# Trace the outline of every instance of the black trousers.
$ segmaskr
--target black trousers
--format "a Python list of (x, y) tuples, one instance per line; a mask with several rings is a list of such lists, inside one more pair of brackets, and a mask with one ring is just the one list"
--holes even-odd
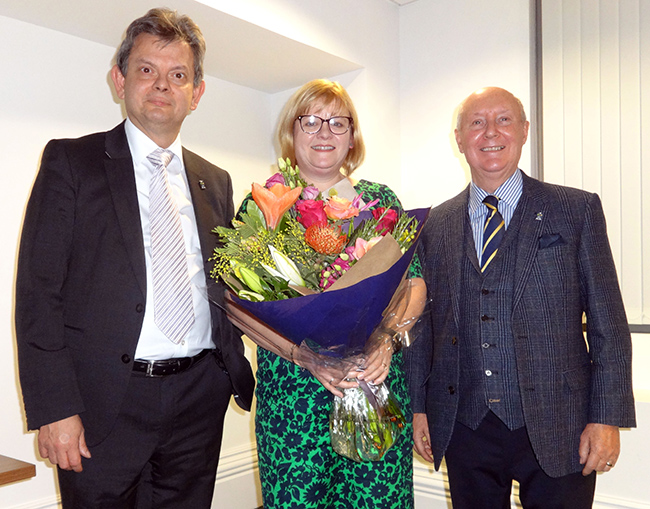
[(593, 503), (596, 476), (595, 472), (586, 477), (579, 472), (556, 478), (550, 477), (541, 469), (532, 449), (525, 426), (511, 432), (493, 412), (489, 412), (475, 431), (460, 423), (456, 423), (449, 446), (445, 454), (453, 509), (509, 509), (513, 479), (520, 483), (520, 500), (524, 509), (590, 509)]
[(209, 355), (188, 370), (178, 374), (157, 378), (147, 377), (141, 374), (132, 373), (127, 393), (114, 428), (104, 441), (90, 449), (92, 459), (82, 459), (83, 471), (79, 473), (58, 469), (62, 502), (64, 509), (148, 509), (209, 508), (212, 500), (225, 414), (231, 395), (230, 379), (218, 365), (215, 355)]

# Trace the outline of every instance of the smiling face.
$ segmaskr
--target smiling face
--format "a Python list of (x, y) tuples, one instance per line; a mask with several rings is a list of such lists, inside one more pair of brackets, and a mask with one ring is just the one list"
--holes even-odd
[[(303, 132), (297, 119), (293, 127), (293, 141), (296, 161), (300, 169), (301, 174), (306, 181), (313, 184), (320, 189), (326, 189), (343, 178), (340, 170), (347, 156), (352, 144), (352, 128), (342, 135), (335, 135), (331, 133), (328, 124), (324, 122), (319, 132), (315, 134), (308, 134)], [(333, 105), (323, 105), (315, 102), (303, 115), (315, 115), (327, 120), (334, 116), (349, 116), (349, 112), (335, 109)]]
[(188, 114), (197, 107), (205, 87), (204, 81), (197, 87), (193, 86), (194, 72), (193, 54), (187, 42), (177, 41), (166, 43), (147, 33), (138, 36), (129, 56), (127, 73), (124, 77), (118, 67), (114, 66), (111, 73), (118, 97), (124, 100), (129, 119), (142, 131), (162, 148), (167, 148), (177, 137), (183, 121)]
[(468, 97), (462, 105), (458, 127), (454, 132), (460, 152), (464, 154), (469, 165), (474, 183), (487, 192), (493, 192), (516, 171), (523, 146), (527, 139), (529, 123), (523, 119), (520, 105), (513, 95), (501, 88), (487, 88), (478, 91)]

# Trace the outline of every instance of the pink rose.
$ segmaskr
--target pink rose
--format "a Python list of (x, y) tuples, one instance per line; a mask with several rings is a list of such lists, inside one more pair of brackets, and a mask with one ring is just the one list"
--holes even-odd
[(337, 220), (349, 219), (350, 218), (359, 215), (359, 209), (353, 206), (352, 201), (336, 196), (332, 196), (328, 201), (324, 208), (325, 212), (330, 219)]
[(324, 202), (319, 200), (302, 200), (297, 202), (296, 207), (299, 215), (297, 219), (305, 228), (309, 228), (314, 223), (327, 223), (327, 217), (324, 211)]
[(351, 255), (357, 260), (361, 259), (374, 245), (382, 239), (382, 236), (372, 237), (369, 241), (361, 238), (357, 238), (355, 243), (354, 250)]
[(374, 230), (382, 235), (385, 235), (392, 232), (398, 220), (398, 215), (396, 211), (392, 209), (386, 209), (383, 207), (379, 207), (372, 210), (373, 218), (380, 220)]

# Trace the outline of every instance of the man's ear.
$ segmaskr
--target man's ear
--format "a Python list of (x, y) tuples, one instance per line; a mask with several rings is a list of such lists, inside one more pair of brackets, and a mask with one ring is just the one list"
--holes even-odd
[(205, 81), (202, 81), (198, 87), (194, 87), (193, 91), (192, 100), (190, 108), (193, 111), (197, 108), (200, 100), (202, 96), (205, 91)]
[(458, 129), (455, 129), (454, 131), (455, 137), (459, 150), (460, 153), (464, 153), (464, 150), (462, 145), (460, 133), (459, 133)]
[(522, 145), (526, 143), (528, 136), (530, 123), (527, 120), (524, 125), (524, 135)]
[(117, 64), (111, 69), (111, 77), (118, 97), (123, 100), (124, 98), (124, 88), (125, 78), (121, 72)]

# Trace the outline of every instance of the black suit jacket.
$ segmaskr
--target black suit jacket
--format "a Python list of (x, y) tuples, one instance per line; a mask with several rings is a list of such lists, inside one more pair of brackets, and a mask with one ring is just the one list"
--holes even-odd
[[(512, 325), (518, 383), (528, 435), (540, 465), (547, 474), (554, 477), (580, 471), (578, 448), (581, 432), (589, 422), (628, 427), (636, 425), (631, 376), (631, 339), (608, 240), (602, 206), (597, 195), (579, 190), (540, 182), (523, 174), (523, 195), (514, 214), (521, 214), (517, 237), (504, 239), (516, 252), (513, 274), (513, 302), (507, 318)], [(405, 354), (414, 412), (427, 412), (435, 467), (439, 466), (452, 434), (458, 408), (460, 365), (459, 350), (464, 343), (480, 341), (480, 337), (462, 337), (460, 331), (463, 320), (479, 320), (480, 313), (469, 317), (460, 312), (467, 294), (461, 283), (464, 257), (469, 257), (476, 270), (480, 271), (468, 216), (469, 187), (457, 196), (432, 210), (422, 230), (419, 253), (432, 309), (414, 331), (417, 338)], [(583, 334), (583, 312), (587, 322), (587, 343)]]
[[(89, 446), (101, 441), (111, 429), (126, 390), (143, 321), (146, 291), (145, 256), (132, 159), (123, 123), (110, 131), (68, 140), (52, 140), (45, 149), (40, 169), (27, 207), (20, 247), (16, 288), (16, 327), (21, 385), (29, 430), (76, 414), (81, 414)], [(227, 225), (234, 215), (230, 175), (183, 148), (183, 156), (191, 192), (207, 275), (209, 258), (218, 239), (210, 232), (216, 225)], [(211, 304), (213, 338), (231, 380), (237, 403), (245, 409), (250, 409), (254, 381), (248, 361), (244, 357), (241, 339), (220, 309)], [(211, 284), (208, 276), (210, 297), (218, 302), (224, 297), (221, 285)]]

